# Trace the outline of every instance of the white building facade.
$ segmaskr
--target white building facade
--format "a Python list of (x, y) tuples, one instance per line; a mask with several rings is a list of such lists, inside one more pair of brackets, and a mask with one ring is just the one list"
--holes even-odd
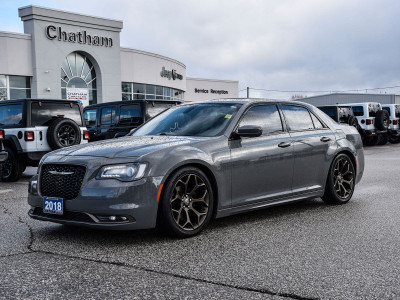
[(180, 61), (157, 54), (134, 49), (120, 47), (120, 33), (123, 28), (123, 21), (90, 16), (35, 6), (27, 6), (19, 9), (19, 15), (24, 24), (24, 33), (0, 32), (0, 100), (26, 98), (79, 99), (86, 105), (114, 101), (139, 99), (176, 100), (190, 102), (220, 98), (238, 98), (238, 81), (192, 78), (186, 78), (186, 66)]

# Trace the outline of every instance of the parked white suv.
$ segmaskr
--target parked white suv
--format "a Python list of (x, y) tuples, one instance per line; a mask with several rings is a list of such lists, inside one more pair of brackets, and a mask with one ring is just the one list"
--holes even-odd
[(394, 143), (399, 143), (400, 141), (400, 104), (382, 104), (382, 109), (388, 111), (390, 118), (390, 122), (388, 130), (388, 138), (389, 142)]
[(17, 181), (27, 166), (37, 166), (42, 156), (51, 151), (61, 148), (79, 144), (87, 143), (89, 138), (89, 133), (86, 129), (81, 105), (78, 101), (66, 100), (34, 99), (22, 99), (18, 100), (10, 100), (0, 101), (0, 129), (3, 134), (3, 139), (4, 151), (9, 155), (3, 164), (1, 179), (4, 181)]
[(387, 139), (385, 140), (389, 126), (390, 119), (389, 114), (386, 110), (382, 110), (381, 104), (376, 102), (369, 102), (365, 103), (355, 103), (345, 104), (352, 106), (354, 115), (357, 118), (359, 126), (359, 131), (363, 139), (364, 145), (368, 146), (372, 146), (378, 144), (382, 144), (387, 143)]

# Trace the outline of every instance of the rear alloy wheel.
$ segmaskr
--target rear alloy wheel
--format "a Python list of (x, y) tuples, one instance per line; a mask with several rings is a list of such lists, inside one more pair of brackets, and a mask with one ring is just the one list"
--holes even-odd
[(2, 163), (0, 168), (1, 172), (1, 180), (5, 182), (11, 182), (19, 180), (22, 174), (23, 170), (23, 165), (18, 159), (16, 155), (12, 149), (6, 146), (4, 150), (8, 153), (8, 157), (7, 160)]
[(206, 227), (211, 218), (213, 210), (213, 192), (210, 182), (205, 174), (200, 169), (188, 167), (180, 170), (172, 176), (172, 178), (167, 182), (160, 205), (161, 205), (161, 218), (162, 228), (169, 234), (178, 237), (187, 237), (194, 236)]
[(326, 203), (331, 204), (343, 204), (348, 202), (351, 198), (353, 194), (355, 185), (355, 169), (351, 160), (346, 154), (339, 154), (334, 160), (330, 168), (325, 189), (325, 192), (322, 198)]

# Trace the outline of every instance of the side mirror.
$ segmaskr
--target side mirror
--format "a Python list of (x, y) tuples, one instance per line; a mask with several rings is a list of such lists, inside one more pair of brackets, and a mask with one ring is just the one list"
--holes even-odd
[(248, 125), (244, 126), (239, 127), (236, 134), (241, 137), (258, 137), (262, 135), (262, 128), (258, 126)]
[(114, 138), (117, 138), (122, 137), (127, 135), (129, 133), (123, 132), (117, 132), (114, 136)]

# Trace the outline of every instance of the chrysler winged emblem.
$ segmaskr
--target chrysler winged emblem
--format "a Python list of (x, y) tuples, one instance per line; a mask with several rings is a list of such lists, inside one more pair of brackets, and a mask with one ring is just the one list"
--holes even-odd
[(55, 175), (71, 175), (75, 173), (73, 172), (63, 172), (53, 171), (49, 171), (50, 174)]

